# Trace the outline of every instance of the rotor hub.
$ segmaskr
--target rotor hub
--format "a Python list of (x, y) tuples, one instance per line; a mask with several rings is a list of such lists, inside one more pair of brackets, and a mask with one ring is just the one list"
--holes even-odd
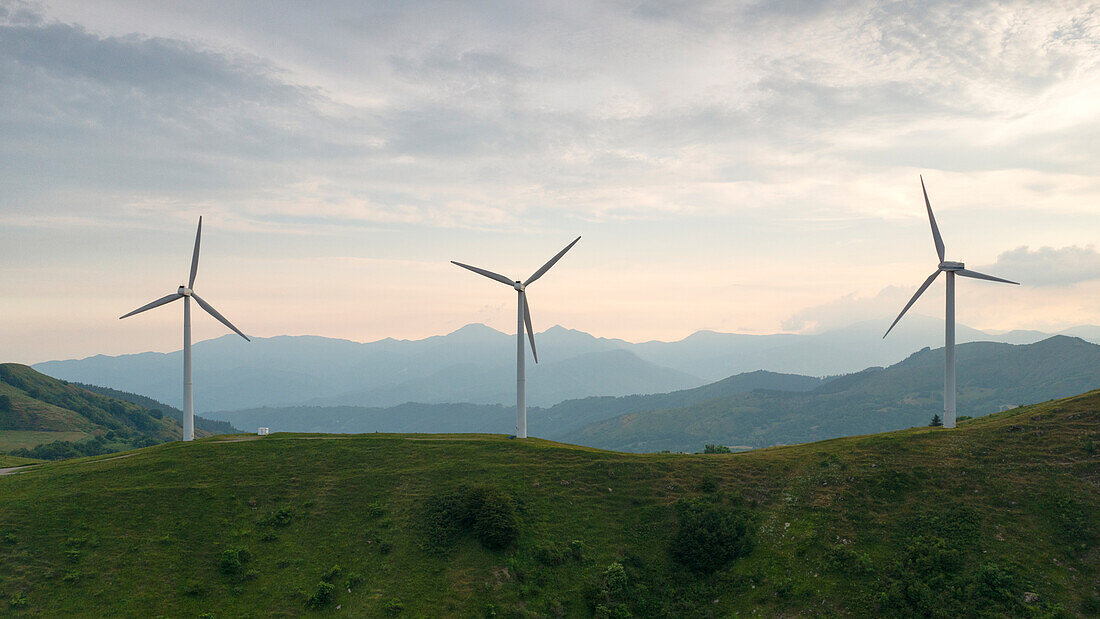
[(523, 292), (525, 288), (521, 281), (515, 281), (514, 286), (513, 284), (514, 289), (520, 292)]
[(180, 285), (178, 289), (178, 294), (185, 296), (191, 296), (193, 291), (189, 288), (182, 285)]
[(956, 271), (964, 269), (965, 267), (964, 263), (960, 262), (948, 261), (942, 261), (939, 266), (940, 270), (945, 271)]

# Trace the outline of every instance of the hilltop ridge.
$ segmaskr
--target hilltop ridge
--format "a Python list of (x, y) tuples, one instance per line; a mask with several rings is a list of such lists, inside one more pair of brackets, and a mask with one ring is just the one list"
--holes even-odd
[[(70, 613), (109, 615), (304, 614), (312, 604), (359, 616), (525, 615), (720, 615), (989, 616), (1084, 616), (1100, 610), (1095, 584), (1100, 570), (1100, 495), (1094, 491), (1100, 480), (1100, 390), (963, 422), (954, 431), (922, 428), (729, 455), (624, 454), (534, 439), (517, 441), (491, 435), (274, 435), (266, 437), (220, 437), (151, 447), (118, 456), (44, 464), (0, 479), (6, 507), (0, 514), (0, 593), (21, 603), (19, 613), (42, 616)], [(703, 573), (683, 568), (674, 550), (689, 513), (708, 508), (741, 512), (751, 523), (748, 553)], [(430, 513), (466, 486), (513, 506), (514, 535), (500, 547), (487, 547), (469, 535), (444, 543), (431, 536)]]

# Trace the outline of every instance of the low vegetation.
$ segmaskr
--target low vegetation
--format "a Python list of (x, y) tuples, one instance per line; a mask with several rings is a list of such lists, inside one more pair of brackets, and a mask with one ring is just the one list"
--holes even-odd
[(485, 435), (274, 435), (257, 440), (176, 442), (112, 456), (43, 463), (0, 480), (0, 607), (12, 616), (183, 616), (300, 615), (337, 610), (350, 616), (746, 616), (845, 615), (885, 617), (1028, 616), (1091, 616), (1100, 608), (1095, 586), (1100, 574), (1100, 454), (1100, 392), (963, 421), (956, 430), (922, 427), (904, 431), (726, 455), (630, 454), (607, 452), (532, 439), (520, 441)]
[(104, 396), (41, 374), (26, 366), (0, 363), (0, 451), (14, 456), (50, 460), (99, 455), (154, 445), (179, 437), (181, 430), (177, 421), (165, 417), (161, 410), (148, 408), (131, 402)]

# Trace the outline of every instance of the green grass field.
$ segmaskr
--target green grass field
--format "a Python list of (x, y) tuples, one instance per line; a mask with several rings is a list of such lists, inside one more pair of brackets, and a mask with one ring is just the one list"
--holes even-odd
[(88, 433), (77, 431), (69, 432), (55, 431), (0, 430), (0, 452), (10, 451), (20, 448), (31, 448), (39, 444), (57, 441), (78, 441), (90, 437)]
[[(293, 616), (317, 613), (306, 605), (325, 577), (335, 583), (323, 611), (358, 616), (751, 616), (1086, 616), (1099, 611), (1100, 465), (1100, 391), (1083, 396), (1000, 413), (961, 424), (956, 431), (925, 428), (728, 455), (620, 454), (532, 439), (520, 441), (489, 435), (274, 435), (265, 438), (217, 437), (186, 444), (177, 442), (110, 456), (43, 464), (0, 480), (0, 613), (31, 616)], [(695, 497), (726, 504), (742, 495), (752, 514), (753, 551), (709, 575), (691, 573), (672, 560), (671, 544), (678, 527), (677, 500)], [(428, 502), (466, 483), (492, 487), (515, 499), (519, 538), (505, 550), (489, 551), (467, 534), (450, 546), (433, 546), (426, 532)]]
[(0, 454), (0, 468), (12, 467), (38, 463), (42, 462), (42, 461), (29, 458), (25, 458)]

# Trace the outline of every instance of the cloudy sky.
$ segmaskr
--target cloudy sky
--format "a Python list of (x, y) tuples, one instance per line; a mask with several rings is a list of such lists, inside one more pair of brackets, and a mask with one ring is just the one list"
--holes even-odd
[[(203, 253), (196, 290), (250, 335), (314, 334), (358, 340), (426, 337), (478, 321), (513, 332), (515, 293), (448, 263), (455, 258), (523, 279), (578, 234), (583, 241), (529, 292), (536, 331), (557, 324), (628, 340), (677, 339), (699, 329), (755, 333), (810, 332), (874, 318), (886, 325), (937, 263), (917, 179), (923, 173), (946, 242), (948, 258), (1024, 283), (1018, 288), (964, 279), (960, 285), (958, 319), (972, 327), (1052, 329), (1100, 321), (1100, 5), (1080, 2), (495, 2), (166, 2), (0, 1), (0, 358), (21, 361), (180, 348), (180, 314), (175, 305), (119, 322), (117, 316), (175, 289), (186, 277), (195, 222), (204, 215)], [(942, 283), (913, 309), (942, 316)], [(225, 330), (206, 316), (195, 321), (196, 339), (220, 336)]]

